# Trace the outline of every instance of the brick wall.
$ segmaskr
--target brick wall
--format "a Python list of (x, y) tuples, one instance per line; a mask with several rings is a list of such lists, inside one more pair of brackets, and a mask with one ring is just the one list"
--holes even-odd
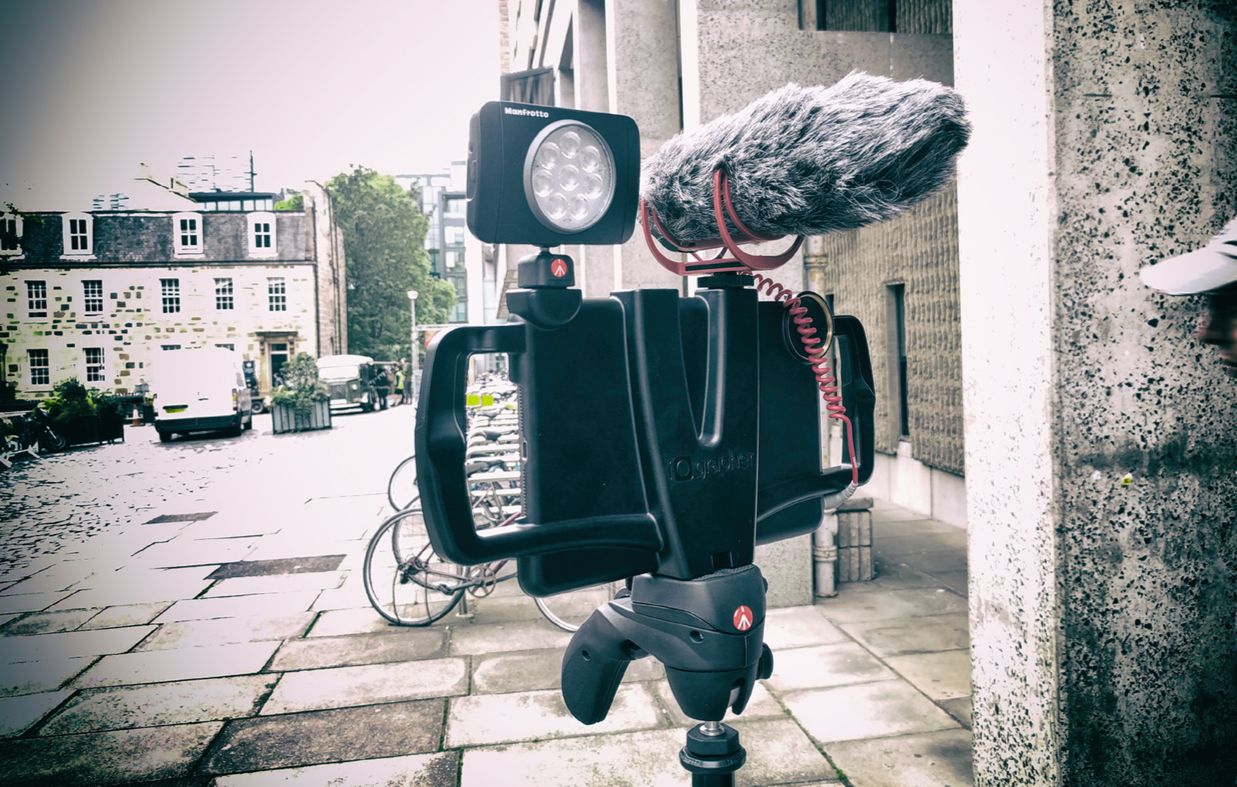
[(896, 344), (889, 312), (889, 284), (905, 285), (909, 427), (913, 457), (930, 466), (961, 475), (964, 465), (956, 188), (950, 187), (910, 212), (888, 222), (847, 233), (810, 239), (805, 260), (811, 290), (834, 296), (835, 312), (859, 317), (867, 330), (876, 388), (876, 443), (878, 451), (895, 454), (900, 434), (894, 359)]

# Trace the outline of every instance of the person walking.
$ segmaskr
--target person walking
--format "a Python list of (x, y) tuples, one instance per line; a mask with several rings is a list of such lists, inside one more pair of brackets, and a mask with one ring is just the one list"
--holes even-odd
[(407, 403), (407, 395), (405, 391), (405, 372), (403, 359), (397, 363), (395, 373), (396, 387), (400, 394), (400, 398), (396, 405), (402, 405)]

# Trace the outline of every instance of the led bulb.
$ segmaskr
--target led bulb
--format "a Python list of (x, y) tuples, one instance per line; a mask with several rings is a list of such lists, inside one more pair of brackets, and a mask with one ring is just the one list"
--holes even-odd
[(533, 214), (548, 228), (563, 233), (581, 232), (593, 226), (605, 215), (613, 199), (616, 187), (616, 176), (613, 155), (607, 143), (596, 131), (579, 121), (563, 120), (546, 126), (534, 139), (526, 156), (524, 171), (525, 194)]

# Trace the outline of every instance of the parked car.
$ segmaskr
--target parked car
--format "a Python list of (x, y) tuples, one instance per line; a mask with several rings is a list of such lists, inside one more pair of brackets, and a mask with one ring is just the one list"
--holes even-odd
[(176, 434), (206, 431), (221, 431), (230, 436), (239, 436), (243, 430), (252, 429), (252, 407), (250, 390), (244, 378), (238, 354), (224, 348), (202, 348), (197, 349), (166, 351), (152, 366), (155, 417), (154, 424), (161, 441), (167, 442)]
[(321, 356), (317, 361), (319, 378), (330, 390), (330, 407), (332, 411), (358, 407), (365, 411), (373, 411), (379, 402), (379, 396), (374, 383), (374, 360), (368, 356), (354, 355)]

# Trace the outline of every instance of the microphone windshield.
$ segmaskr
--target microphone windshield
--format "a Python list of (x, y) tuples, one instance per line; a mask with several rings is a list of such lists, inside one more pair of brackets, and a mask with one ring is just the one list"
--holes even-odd
[(962, 97), (951, 88), (925, 80), (898, 81), (854, 71), (832, 87), (787, 85), (762, 97), (735, 114), (725, 115), (668, 141), (642, 165), (641, 195), (653, 208), (668, 233), (681, 244), (720, 238), (713, 207), (713, 171), (720, 166), (726, 170), (736, 216), (753, 232), (768, 236), (817, 235), (857, 228), (892, 217), (923, 200), (953, 177), (956, 157), (968, 143), (970, 127)]

